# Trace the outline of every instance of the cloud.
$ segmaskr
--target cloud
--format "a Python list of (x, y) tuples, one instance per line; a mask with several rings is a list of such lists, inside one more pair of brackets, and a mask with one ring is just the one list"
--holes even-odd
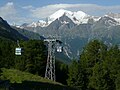
[(24, 9), (29, 10), (30, 8), (30, 10), (34, 8), (32, 5), (28, 5), (28, 6), (21, 7)]
[(36, 8), (29, 11), (31, 11), (31, 15), (34, 17), (39, 18), (46, 18), (47, 17), (56, 11), (62, 8), (62, 9), (66, 9), (72, 7), (68, 4), (56, 4), (54, 5), (50, 5), (42, 7)]
[(18, 5), (14, 5), (14, 3), (12, 2), (7, 2), (9, 3), (4, 4), (6, 5), (0, 6), (0, 16), (2, 17), (10, 23), (13, 24), (11, 23), (23, 24), (21, 23), (26, 23), (39, 20), (40, 19), (44, 19), (49, 16), (55, 12), (60, 9), (64, 9), (72, 11), (82, 11), (90, 15), (95, 15), (99, 16), (97, 15), (101, 16), (109, 12), (118, 13), (120, 13), (119, 10), (120, 10), (120, 6), (104, 6), (93, 4), (54, 4), (41, 7), (33, 7), (32, 5), (22, 6)]
[(16, 10), (15, 10), (13, 2), (8, 2), (7, 4), (1, 7), (0, 8), (0, 16), (4, 18), (9, 17), (10, 19), (10, 17), (15, 15), (16, 14)]
[(73, 11), (83, 11), (87, 13), (87, 14), (94, 15), (103, 15), (109, 12), (119, 12), (120, 8), (120, 6), (102, 6), (94, 4), (55, 4), (53, 5), (49, 5), (45, 6), (32, 9), (32, 11), (30, 8), (31, 16), (33, 16), (35, 18), (43, 18), (47, 17), (52, 14), (56, 11), (60, 9), (65, 9)]
[[(8, 2), (8, 3), (1, 7), (0, 8), (0, 17), (1, 17), (6, 20), (7, 20), (9, 24), (18, 23), (16, 24), (21, 24), (27, 22), (32, 22), (33, 20), (33, 18), (27, 18), (23, 16), (26, 16), (21, 14), (25, 12), (20, 13), (22, 12), (19, 10), (23, 8), (22, 7), (18, 8), (19, 7), (15, 6), (13, 2)], [(24, 7), (24, 9), (31, 9), (29, 8), (33, 6), (31, 6), (27, 7)], [(29, 17), (29, 16), (28, 15), (28, 17)]]

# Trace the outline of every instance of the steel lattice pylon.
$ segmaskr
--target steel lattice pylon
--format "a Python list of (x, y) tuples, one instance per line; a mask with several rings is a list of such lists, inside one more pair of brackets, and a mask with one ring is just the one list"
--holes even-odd
[(56, 80), (55, 73), (55, 49), (56, 39), (45, 39), (44, 41), (48, 42), (48, 53), (47, 62), (45, 74), (45, 78), (50, 79), (54, 81)]

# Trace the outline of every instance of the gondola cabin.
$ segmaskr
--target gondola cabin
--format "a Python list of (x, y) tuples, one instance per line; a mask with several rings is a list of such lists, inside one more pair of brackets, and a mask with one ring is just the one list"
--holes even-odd
[(16, 48), (15, 51), (15, 55), (21, 55), (22, 53), (22, 48)]
[(62, 46), (57, 46), (57, 52), (62, 52)]

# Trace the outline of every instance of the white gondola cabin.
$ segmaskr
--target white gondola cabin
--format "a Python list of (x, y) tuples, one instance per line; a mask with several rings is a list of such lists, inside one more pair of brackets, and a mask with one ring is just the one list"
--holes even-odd
[(62, 46), (57, 46), (57, 52), (62, 52)]
[(22, 48), (16, 48), (15, 51), (15, 55), (21, 55), (22, 51)]

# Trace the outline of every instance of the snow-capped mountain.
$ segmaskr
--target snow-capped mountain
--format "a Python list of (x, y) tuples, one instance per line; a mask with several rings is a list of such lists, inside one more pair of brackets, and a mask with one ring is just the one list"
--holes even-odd
[(90, 16), (85, 13), (81, 11), (73, 12), (67, 10), (61, 9), (59, 10), (53, 14), (48, 17), (48, 23), (50, 23), (56, 20), (57, 18), (58, 20), (61, 16), (65, 15), (72, 20), (75, 24), (86, 23), (87, 23), (88, 18), (90, 18)]
[(108, 13), (107, 16), (111, 17), (116, 20), (116, 21), (120, 23), (120, 13)]
[(107, 15), (106, 15), (102, 17), (98, 20), (98, 22), (108, 26), (115, 26), (119, 24), (119, 22), (118, 22), (113, 18)]
[[(28, 28), (33, 27), (47, 27), (48, 26), (57, 19), (59, 20), (60, 17), (65, 16), (72, 20), (73, 23), (77, 25), (82, 24), (88, 23), (90, 21), (88, 20), (93, 20), (94, 22), (98, 21), (105, 16), (106, 17), (108, 17), (115, 20), (117, 23), (118, 24), (120, 24), (120, 14), (109, 13), (101, 17), (95, 16), (91, 16), (82, 11), (80, 11), (74, 12), (62, 9), (61, 9), (57, 11), (51, 15), (46, 18), (46, 20), (40, 20), (36, 22), (34, 22), (27, 24), (26, 23), (20, 26), (17, 27), (21, 28), (28, 27)], [(61, 23), (70, 23), (65, 21), (63, 22)], [(113, 22), (108, 21), (111, 23)], [(114, 24), (115, 26), (115, 23)]]
[(37, 22), (33, 22), (30, 24), (26, 26), (29, 27), (35, 27), (39, 26), (43, 27), (47, 26), (47, 24), (44, 20), (40, 20)]
[(39, 26), (43, 27), (47, 26), (47, 23), (43, 20), (39, 20), (38, 22), (26, 23), (25, 23), (20, 26), (18, 26), (22, 28), (27, 27), (35, 27)]
[[(37, 22), (33, 22), (29, 24), (24, 23), (26, 24), (24, 25), (18, 26), (22, 28), (25, 27), (36, 27), (38, 26), (42, 27), (46, 27), (51, 24), (51, 23), (57, 19), (58, 19), (64, 15), (65, 16), (66, 16), (71, 19), (74, 23), (78, 25), (82, 23), (87, 23), (90, 18), (94, 18), (96, 22), (98, 19), (98, 17), (94, 17), (87, 14), (82, 11), (80, 11), (74, 12), (62, 9), (61, 9), (57, 11), (51, 15), (46, 18), (46, 21), (42, 20), (40, 20)], [(67, 23), (66, 21), (65, 23)]]

